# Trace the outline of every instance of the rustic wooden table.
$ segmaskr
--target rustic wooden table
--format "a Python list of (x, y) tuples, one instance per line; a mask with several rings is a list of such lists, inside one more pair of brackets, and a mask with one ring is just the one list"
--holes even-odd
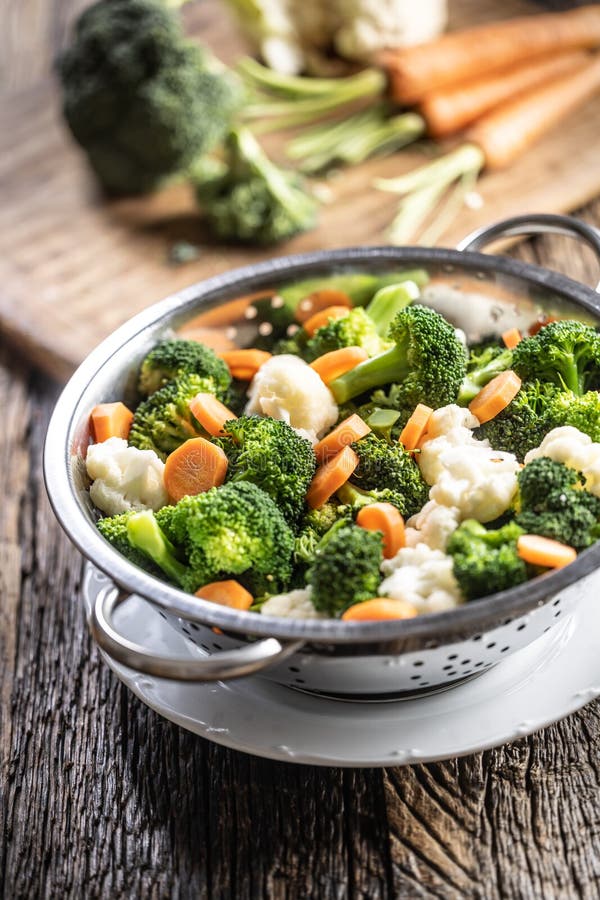
[[(220, 748), (161, 719), (127, 691), (103, 664), (85, 626), (81, 597), (82, 559), (62, 534), (49, 509), (41, 476), (41, 452), (46, 425), (59, 388), (28, 368), (5, 342), (0, 341), (0, 618), (0, 891), (4, 897), (182, 897), (229, 898), (464, 897), (599, 897), (600, 886), (600, 704), (594, 703), (552, 728), (497, 750), (436, 764), (381, 770), (322, 769), (269, 762)], [(66, 13), (78, 5), (58, 0), (44, 4), (4, 2), (0, 63), (12, 83), (24, 84), (48, 70), (46, 56), (63, 34)], [(556, 237), (518, 248), (518, 254), (591, 282), (596, 274), (592, 260), (571, 243)], [(21, 54), (10, 56), (11, 35), (18, 32), (27, 39)], [(600, 202), (580, 213), (600, 226)]]

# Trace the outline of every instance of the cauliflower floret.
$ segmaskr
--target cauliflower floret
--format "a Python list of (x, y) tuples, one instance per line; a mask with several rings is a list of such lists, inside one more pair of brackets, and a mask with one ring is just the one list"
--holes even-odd
[(129, 447), (124, 439), (114, 437), (88, 447), (86, 462), (87, 473), (93, 482), (90, 488), (90, 496), (96, 507), (108, 515), (114, 515), (133, 510), (151, 509), (156, 511), (169, 502), (163, 479), (164, 464), (153, 450), (140, 450), (134, 447)]
[(594, 443), (589, 436), (571, 426), (565, 426), (551, 430), (544, 438), (540, 446), (528, 452), (525, 457), (525, 464), (539, 457), (548, 457), (554, 461), (561, 462), (583, 473), (586, 480), (585, 486), (588, 491), (600, 497), (600, 443)]
[(440, 450), (449, 446), (461, 447), (467, 445), (490, 446), (488, 440), (476, 441), (471, 430), (479, 426), (479, 421), (470, 411), (455, 404), (451, 404), (434, 411), (429, 420), (427, 427), (427, 434), (418, 457), (418, 461), (423, 475), (428, 484), (433, 484), (440, 476), (443, 468), (440, 462)]
[(446, 0), (423, 0), (417, 5), (409, 0), (338, 0), (333, 5), (339, 10), (340, 26), (335, 36), (335, 47), (341, 55), (354, 59), (369, 60), (374, 52), (383, 48), (423, 43), (431, 40), (443, 31), (447, 20)]
[(464, 602), (457, 582), (453, 573), (453, 559), (441, 551), (432, 549), (423, 543), (415, 547), (404, 547), (392, 559), (384, 561), (381, 568), (386, 577), (379, 586), (379, 594), (395, 600), (401, 600), (412, 604), (420, 614), (438, 612), (454, 608)]
[(289, 424), (302, 436), (310, 440), (313, 445), (334, 425), (338, 417), (338, 408), (331, 393), (319, 376), (310, 366), (298, 357), (287, 353), (273, 357), (262, 366), (254, 377), (249, 390), (249, 399), (245, 409), (246, 414), (256, 414), (284, 421)]
[(310, 588), (304, 589), (296, 589), (289, 592), (270, 597), (261, 607), (261, 613), (268, 615), (291, 618), (304, 619), (321, 619), (327, 617), (322, 613), (318, 612), (315, 608), (310, 597), (312, 592)]
[(442, 506), (434, 500), (429, 500), (419, 513), (411, 517), (408, 521), (405, 535), (406, 545), (413, 547), (420, 543), (424, 543), (432, 549), (445, 551), (449, 538), (459, 525), (461, 518), (460, 509), (454, 506)]

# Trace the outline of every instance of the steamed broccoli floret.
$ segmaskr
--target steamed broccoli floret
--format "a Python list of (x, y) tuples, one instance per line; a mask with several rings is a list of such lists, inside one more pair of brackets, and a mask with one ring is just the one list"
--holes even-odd
[(219, 394), (223, 394), (228, 390), (231, 383), (231, 375), (225, 362), (209, 347), (199, 342), (181, 339), (160, 341), (147, 355), (142, 362), (138, 382), (139, 392), (145, 396), (150, 395), (174, 378), (185, 373), (193, 373), (203, 377), (212, 378)]
[(172, 380), (140, 403), (135, 411), (128, 439), (129, 445), (142, 449), (153, 449), (162, 460), (189, 438), (207, 435), (190, 410), (189, 403), (199, 392), (219, 395), (213, 379), (194, 374), (183, 374)]
[(405, 496), (397, 491), (385, 488), (380, 489), (364, 490), (359, 488), (347, 481), (337, 492), (338, 499), (348, 508), (349, 512), (355, 515), (363, 507), (375, 503), (389, 503), (396, 507), (400, 512), (404, 514), (407, 505)]
[(526, 564), (517, 554), (517, 540), (524, 530), (513, 521), (495, 530), (488, 530), (476, 520), (465, 520), (451, 536), (446, 551), (453, 559), (453, 571), (462, 592), (466, 600), (474, 600), (493, 593), (511, 588), (527, 580), (529, 576)]
[(569, 545), (579, 551), (591, 545), (600, 537), (600, 499), (583, 488), (580, 474), (563, 464), (544, 457), (535, 459), (525, 466), (518, 475), (519, 495), (519, 511), (515, 520), (525, 532), (541, 535)]
[(387, 502), (391, 502), (398, 507), (403, 516), (409, 517), (419, 511), (428, 500), (429, 487), (422, 477), (419, 467), (410, 453), (406, 452), (398, 442), (391, 444), (371, 434), (351, 445), (359, 458), (359, 464), (352, 478), (352, 483), (363, 491), (374, 492), (379, 495), (373, 499), (383, 499), (381, 495), (383, 491), (389, 492), (386, 498)]
[(336, 530), (325, 544), (318, 549), (313, 563), (308, 573), (307, 580), (312, 588), (312, 601), (317, 609), (332, 616), (338, 616), (348, 607), (354, 604), (377, 596), (377, 591), (381, 580), (380, 567), (382, 560), (382, 535), (378, 532), (371, 532), (354, 525), (347, 525)]
[(456, 401), (460, 406), (467, 406), (486, 384), (503, 371), (511, 367), (512, 361), (512, 351), (493, 342), (489, 342), (471, 348), (467, 362), (467, 370)]
[(251, 482), (257, 485), (274, 500), (289, 523), (295, 525), (304, 507), (307, 490), (315, 471), (316, 459), (310, 442), (301, 436), (285, 422), (266, 417), (244, 416), (226, 422), (223, 429), (227, 436), (218, 441), (228, 458), (227, 482)]
[(184, 40), (178, 19), (161, 4), (152, 0), (102, 0), (86, 10), (78, 19), (72, 44), (56, 62), (63, 89), (64, 115), (74, 136), (86, 152), (98, 178), (108, 191), (116, 193), (138, 193), (153, 189), (167, 176), (182, 171), (221, 140), (230, 126), (232, 116), (241, 103), (242, 93), (237, 79), (201, 48)]
[(513, 350), (512, 367), (521, 378), (528, 380), (538, 379), (551, 382), (578, 395), (600, 388), (600, 335), (593, 327), (574, 320), (563, 320), (549, 323), (540, 329), (536, 335), (522, 340)]
[(198, 201), (207, 220), (216, 235), (224, 240), (263, 245), (277, 243), (315, 226), (319, 202), (307, 192), (301, 178), (294, 172), (281, 169), (269, 160), (251, 133), (240, 127), (229, 132), (225, 148), (225, 163), (219, 168), (212, 164), (209, 169), (202, 165), (198, 166), (193, 174)]
[(110, 542), (114, 548), (132, 563), (154, 575), (160, 574), (160, 570), (147, 555), (132, 545), (129, 539), (127, 526), (129, 521), (136, 512), (130, 511), (128, 512), (103, 518), (97, 522), (98, 529), (106, 540)]
[(344, 525), (351, 524), (350, 510), (345, 506), (330, 501), (319, 509), (309, 510), (302, 519), (301, 525), (295, 540), (294, 553), (294, 563), (301, 565), (311, 564), (314, 559), (318, 548), (325, 539), (333, 534), (333, 530)]
[(343, 403), (354, 397), (379, 386), (391, 384), (398, 385), (397, 399), (402, 408), (413, 408), (420, 402), (435, 408), (454, 402), (464, 377), (466, 364), (464, 347), (456, 335), (454, 328), (436, 311), (420, 305), (413, 305), (398, 313), (390, 327), (389, 336), (394, 342), (394, 347), (362, 363), (352, 370), (333, 381), (329, 386), (338, 403)]
[(268, 495), (256, 485), (246, 482), (226, 484), (197, 495), (184, 497), (176, 506), (164, 507), (156, 513), (157, 521), (171, 542), (185, 552), (188, 561), (189, 571), (184, 580), (185, 589), (193, 592), (206, 583), (231, 577), (237, 578), (254, 596), (285, 590), (291, 575), (291, 561), (294, 544), (294, 535), (279, 509)]

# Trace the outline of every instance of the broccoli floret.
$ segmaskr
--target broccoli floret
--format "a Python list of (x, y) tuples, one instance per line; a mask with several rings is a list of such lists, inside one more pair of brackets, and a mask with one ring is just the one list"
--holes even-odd
[(600, 499), (583, 488), (582, 479), (579, 473), (563, 464), (543, 456), (533, 460), (522, 469), (518, 475), (519, 495), (519, 511), (515, 520), (525, 532), (544, 536), (572, 546), (579, 551), (589, 546), (600, 537)]
[(292, 334), (283, 337), (276, 341), (271, 351), (275, 355), (290, 354), (298, 356), (306, 361), (313, 360), (307, 349), (308, 335), (304, 329), (300, 328)]
[(562, 392), (557, 386), (544, 382), (535, 381), (528, 383), (524, 383), (514, 399), (500, 413), (477, 429), (474, 434), (478, 440), (487, 439), (492, 447), (496, 450), (514, 453), (518, 460), (522, 462), (527, 452), (540, 445), (546, 434), (553, 428), (565, 423), (559, 407)]
[(405, 496), (397, 491), (386, 488), (378, 489), (374, 489), (367, 491), (359, 488), (347, 481), (337, 492), (337, 497), (348, 509), (353, 516), (363, 507), (375, 503), (389, 503), (396, 507), (403, 515), (407, 507)]
[(148, 353), (141, 364), (138, 382), (139, 392), (145, 396), (150, 395), (174, 378), (185, 373), (192, 373), (213, 379), (217, 391), (221, 395), (228, 391), (231, 383), (231, 375), (225, 362), (217, 356), (213, 350), (199, 342), (179, 339), (161, 341)]
[(228, 458), (227, 482), (251, 482), (257, 485), (274, 500), (289, 523), (295, 525), (304, 508), (306, 494), (316, 467), (315, 454), (309, 441), (301, 436), (287, 423), (267, 417), (243, 416), (226, 422), (223, 429), (227, 436), (218, 441)]
[(322, 541), (333, 534), (333, 530), (347, 524), (351, 524), (350, 510), (345, 506), (329, 501), (321, 508), (308, 511), (302, 519), (301, 525), (295, 540), (294, 555), (294, 561), (296, 565), (305, 566), (312, 562)]
[(579, 396), (569, 391), (562, 391), (556, 392), (551, 405), (551, 411), (552, 427), (558, 427), (562, 425), (569, 425), (590, 436), (593, 442), (600, 442), (600, 394), (595, 390), (590, 390)]
[(382, 385), (398, 384), (398, 403), (404, 408), (413, 408), (420, 402), (435, 408), (454, 402), (465, 375), (466, 363), (464, 347), (456, 335), (454, 328), (436, 311), (420, 305), (413, 305), (398, 313), (390, 327), (389, 336), (394, 342), (394, 347), (362, 363), (349, 372), (334, 380), (329, 386), (338, 403), (343, 403), (352, 398)]
[(97, 522), (97, 527), (105, 539), (109, 541), (114, 548), (136, 566), (154, 575), (160, 574), (160, 569), (149, 559), (147, 555), (133, 546), (129, 539), (127, 525), (132, 516), (136, 514), (134, 510), (128, 512), (103, 518)]
[(201, 48), (184, 40), (178, 19), (161, 4), (150, 0), (102, 0), (86, 10), (78, 19), (72, 44), (56, 62), (63, 89), (63, 107), (66, 120), (75, 138), (85, 150), (98, 178), (107, 191), (114, 193), (138, 193), (153, 189), (168, 176), (187, 169), (192, 161), (219, 143), (230, 126), (233, 114), (241, 104), (242, 91), (237, 79)]
[(398, 507), (403, 516), (409, 517), (419, 511), (428, 500), (429, 487), (422, 477), (419, 467), (413, 458), (398, 442), (390, 444), (371, 433), (351, 445), (359, 458), (359, 464), (352, 477), (352, 483), (364, 491), (378, 494), (375, 499), (383, 499), (381, 495), (383, 491), (389, 492), (387, 500)]
[(517, 540), (524, 530), (513, 521), (495, 530), (488, 530), (476, 520), (465, 520), (451, 536), (446, 551), (453, 559), (453, 572), (466, 600), (474, 600), (499, 591), (511, 588), (527, 580), (529, 575), (526, 563), (517, 555)]
[(237, 578), (254, 596), (286, 590), (292, 570), (291, 560), (294, 544), (294, 535), (278, 507), (264, 491), (252, 483), (240, 482), (226, 484), (197, 495), (184, 497), (176, 506), (164, 507), (156, 513), (157, 521), (170, 541), (185, 552), (189, 567), (183, 586), (192, 593), (206, 583), (231, 577)]
[(354, 604), (377, 596), (377, 591), (381, 580), (380, 567), (382, 560), (382, 535), (378, 532), (371, 532), (354, 525), (349, 525), (338, 528), (326, 543), (318, 548), (314, 561), (308, 573), (307, 579), (312, 588), (312, 600), (317, 609), (332, 616), (338, 616), (348, 607)]
[(200, 436), (207, 437), (206, 433), (189, 408), (189, 402), (200, 392), (218, 395), (214, 380), (194, 374), (184, 374), (172, 380), (140, 403), (135, 411), (128, 439), (129, 445), (142, 449), (152, 449), (163, 460), (187, 439)]
[(489, 381), (505, 370), (511, 367), (513, 356), (512, 351), (495, 343), (486, 343), (471, 348), (467, 362), (467, 370), (456, 401), (460, 406), (467, 406)]
[(193, 174), (198, 201), (213, 232), (221, 239), (261, 245), (277, 243), (315, 226), (319, 202), (305, 190), (303, 179), (294, 172), (282, 170), (268, 159), (251, 133), (240, 127), (229, 132), (225, 148), (225, 163), (219, 172), (213, 165), (208, 173), (204, 166), (197, 167)]
[(512, 367), (522, 379), (548, 381), (579, 396), (590, 390), (600, 389), (600, 334), (592, 327), (574, 320), (562, 320), (549, 323), (541, 328), (535, 336), (524, 339), (513, 350)]

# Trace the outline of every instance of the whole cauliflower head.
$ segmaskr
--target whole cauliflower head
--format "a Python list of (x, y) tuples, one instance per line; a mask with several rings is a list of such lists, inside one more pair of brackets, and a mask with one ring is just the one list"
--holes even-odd
[(538, 457), (547, 457), (582, 472), (585, 478), (585, 489), (600, 497), (600, 444), (592, 442), (591, 438), (572, 426), (565, 426), (553, 429), (547, 433), (539, 447), (528, 452), (525, 457), (525, 465)]
[(314, 606), (311, 599), (311, 587), (303, 589), (297, 589), (270, 597), (261, 607), (261, 613), (274, 616), (301, 619), (319, 619), (326, 618), (325, 614), (317, 611)]
[(87, 472), (92, 481), (90, 496), (96, 507), (108, 515), (114, 515), (134, 510), (151, 509), (155, 511), (168, 504), (168, 497), (164, 484), (164, 464), (153, 450), (140, 450), (134, 447), (129, 447), (124, 439), (114, 437), (102, 442), (91, 445), (87, 450), (86, 464)]
[(461, 592), (453, 573), (453, 559), (441, 551), (432, 549), (423, 542), (414, 547), (403, 547), (392, 559), (384, 561), (381, 568), (386, 577), (379, 586), (379, 594), (395, 600), (405, 601), (415, 607), (419, 614), (438, 612), (455, 608), (464, 602)]
[(432, 549), (444, 551), (451, 535), (459, 525), (461, 518), (460, 508), (452, 506), (445, 506), (438, 503), (434, 500), (429, 500), (419, 512), (408, 520), (405, 534), (406, 544), (413, 547), (420, 543), (424, 543)]
[(252, 382), (248, 393), (249, 399), (244, 413), (271, 417), (286, 422), (314, 445), (334, 425), (338, 418), (338, 408), (330, 391), (316, 372), (306, 363), (298, 357), (290, 354), (284, 354), (273, 357), (261, 366)]

